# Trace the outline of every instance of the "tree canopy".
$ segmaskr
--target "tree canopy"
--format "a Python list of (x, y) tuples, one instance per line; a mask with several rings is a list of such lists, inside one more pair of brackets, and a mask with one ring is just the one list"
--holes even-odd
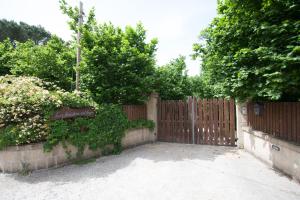
[(213, 21), (208, 28), (201, 32), (200, 38), (204, 40), (194, 45), (195, 57), (199, 57), (202, 61), (202, 69), (204, 77), (213, 88), (215, 94), (234, 97), (243, 100), (251, 99), (262, 100), (296, 100), (300, 98), (300, 2), (296, 0), (218, 0), (218, 15)]
[(12, 57), (12, 53), (14, 50), (14, 48), (11, 42), (7, 39), (2, 42), (0, 42), (0, 76), (3, 75), (10, 74), (11, 64)]
[(96, 102), (128, 104), (135, 103), (141, 103), (147, 99), (148, 95), (152, 92), (153, 78), (155, 62), (155, 56), (157, 40), (153, 39), (146, 43), (146, 31), (140, 22), (136, 27), (128, 26), (122, 29), (109, 23), (99, 24), (94, 17), (94, 8), (88, 13), (87, 19), (81, 27), (78, 27), (77, 21), (78, 17), (78, 7), (72, 8), (63, 0), (61, 0), (61, 9), (65, 14), (69, 16), (69, 28), (75, 32), (79, 29), (82, 33), (80, 45), (82, 49), (82, 63), (79, 70), (81, 71), (83, 89), (88, 89), (91, 93)]
[(75, 52), (73, 46), (63, 41), (56, 36), (52, 36), (46, 44), (41, 45), (37, 45), (31, 40), (24, 42), (15, 42), (14, 46), (8, 39), (0, 43), (0, 75), (12, 74), (17, 75), (35, 76), (44, 80), (52, 82), (64, 89), (69, 90), (72, 88), (72, 74), (73, 68), (75, 64)]
[(179, 100), (184, 99), (192, 94), (192, 89), (190, 86), (189, 78), (188, 77), (186, 68), (185, 57), (181, 56), (177, 58), (172, 60), (167, 64), (163, 66), (159, 67), (157, 67), (155, 75), (155, 88), (158, 93), (163, 100)]
[(12, 41), (17, 40), (15, 41), (24, 42), (28, 40), (32, 40), (35, 44), (38, 44), (46, 42), (51, 36), (52, 35), (41, 26), (35, 26), (26, 24), (28, 23), (20, 22), (18, 23), (14, 21), (9, 21), (5, 19), (1, 19), (0, 22), (0, 42), (3, 41), (8, 38)]
[(152, 91), (152, 75), (154, 74), (155, 54), (157, 41), (155, 39), (150, 41), (148, 44), (146, 41), (146, 31), (140, 23), (135, 27), (127, 26), (124, 30), (109, 23), (107, 24), (94, 25), (93, 31), (84, 32), (82, 39), (83, 53), (83, 57), (85, 64), (83, 71), (83, 83), (92, 93), (96, 101), (110, 103), (136, 103), (143, 102), (149, 95)]

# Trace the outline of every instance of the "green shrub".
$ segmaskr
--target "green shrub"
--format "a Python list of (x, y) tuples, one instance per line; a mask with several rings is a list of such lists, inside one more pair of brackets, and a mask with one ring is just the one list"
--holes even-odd
[(114, 147), (113, 153), (118, 153), (121, 149), (121, 141), (124, 135), (126, 129), (139, 128), (144, 128), (154, 129), (154, 122), (149, 120), (142, 120), (128, 121), (127, 117), (124, 114), (120, 106), (111, 104), (109, 105), (100, 105), (96, 110), (96, 114), (95, 118), (77, 118), (73, 120), (62, 120), (54, 121), (50, 123), (50, 130), (51, 132), (47, 138), (47, 140), (44, 145), (45, 151), (51, 151), (54, 146), (61, 142), (64, 144), (67, 142), (77, 147), (78, 149), (78, 157), (82, 154), (84, 149), (87, 144), (91, 150), (96, 150), (100, 148), (104, 149), (108, 145), (113, 143)]
[[(154, 122), (147, 120), (143, 120), (129, 121), (119, 105), (108, 104), (98, 105), (86, 94), (82, 93), (70, 93), (62, 90), (50, 83), (44, 82), (37, 78), (29, 77), (0, 76), (0, 149), (12, 145), (20, 145), (45, 141), (44, 146), (45, 151), (51, 151), (54, 146), (61, 142), (65, 148), (67, 142), (78, 148), (78, 156), (80, 156), (87, 144), (91, 150), (103, 149), (110, 144), (114, 145), (113, 153), (121, 151), (121, 140), (124, 135), (126, 129), (147, 127), (146, 128), (154, 129)], [(72, 107), (84, 107), (91, 106), (95, 108), (96, 114), (94, 118), (80, 118), (64, 120), (50, 120), (50, 116), (58, 109), (65, 106)]]
[(136, 120), (132, 121), (129, 121), (128, 124), (127, 129), (134, 129), (143, 128), (147, 128), (151, 130), (153, 130), (155, 126), (155, 123), (151, 120)]
[(50, 130), (48, 125), (50, 117), (54, 111), (63, 106), (77, 107), (88, 106), (94, 106), (93, 102), (88, 97), (83, 97), (79, 94), (66, 92), (60, 89), (54, 85), (33, 77), (17, 77), (8, 75), (0, 77), (0, 148), (10, 145), (18, 145), (39, 142), (45, 140), (49, 134)]
[(79, 156), (83, 151), (85, 146), (88, 145), (90, 149), (95, 150), (99, 148), (103, 148), (109, 144), (113, 144), (115, 148), (115, 151), (119, 151), (121, 146), (121, 140), (128, 126), (128, 121), (126, 117), (119, 106), (115, 105), (102, 105), (97, 108), (95, 118), (77, 118), (73, 120), (64, 120), (52, 121), (50, 124), (50, 129), (51, 133), (47, 138), (47, 140), (44, 146), (46, 151), (50, 151), (56, 145), (61, 141), (64, 143), (67, 142), (77, 147)]

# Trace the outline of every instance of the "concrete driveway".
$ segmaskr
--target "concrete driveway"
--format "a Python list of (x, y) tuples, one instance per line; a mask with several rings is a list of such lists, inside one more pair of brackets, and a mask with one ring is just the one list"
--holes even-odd
[(248, 200), (300, 200), (300, 185), (294, 181), (268, 167), (245, 152), (229, 147), (159, 143), (140, 146), (132, 149), (126, 150), (120, 155), (99, 158), (95, 162), (83, 165), (72, 165), (56, 169), (38, 171), (26, 177), (15, 174), (0, 174), (0, 200), (25, 199), (33, 200), (37, 199), (74, 200), (79, 199), (136, 200), (160, 199), (183, 200)]

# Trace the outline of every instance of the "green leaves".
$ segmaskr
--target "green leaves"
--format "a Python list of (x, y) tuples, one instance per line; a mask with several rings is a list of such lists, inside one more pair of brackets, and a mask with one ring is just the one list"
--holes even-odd
[(83, 35), (82, 40), (84, 49), (83, 52), (84, 61), (86, 66), (82, 74), (83, 81), (86, 89), (90, 90), (93, 95), (93, 98), (99, 103), (135, 104), (144, 102), (152, 91), (152, 76), (154, 72), (156, 41), (154, 40), (149, 43), (145, 43), (146, 37), (146, 32), (141, 24), (138, 24), (135, 28), (127, 26), (124, 31), (120, 28), (116, 27), (111, 24), (102, 24), (94, 27), (92, 31), (88, 31)]
[(32, 26), (27, 24), (23, 22), (17, 23), (13, 21), (9, 21), (1, 18), (0, 23), (0, 42), (4, 41), (4, 40), (8, 39), (11, 41), (15, 41), (24, 42), (28, 40), (32, 40), (36, 44), (42, 44), (46, 42), (51, 36), (52, 35), (43, 28), (44, 27), (38, 26)]
[(63, 42), (59, 37), (53, 36), (46, 44), (42, 45), (37, 45), (32, 41), (27, 41), (23, 43), (16, 42), (15, 47), (7, 40), (1, 43), (0, 44), (0, 75), (10, 74), (19, 75), (34, 76), (42, 79), (46, 81), (52, 82), (64, 89), (69, 90), (72, 88), (72, 76), (73, 66), (75, 66), (75, 52), (70, 44)]
[(161, 99), (168, 100), (176, 100), (183, 99), (192, 94), (186, 68), (185, 59), (182, 55), (180, 57), (170, 61), (167, 65), (159, 67), (156, 68), (156, 71), (154, 79), (155, 79), (155, 86), (156, 90), (159, 94)]
[(94, 8), (88, 12), (87, 19), (81, 27), (78, 27), (78, 7), (72, 7), (67, 4), (65, 0), (60, 0), (60, 5), (62, 12), (68, 16), (70, 28), (75, 34), (79, 28), (81, 32), (82, 62), (83, 64), (81, 72), (82, 82), (82, 89), (90, 91), (94, 100), (100, 103), (135, 104), (139, 104), (144, 102), (152, 91), (153, 79), (155, 60), (155, 55), (157, 40), (153, 39), (146, 43), (146, 32), (142, 24), (138, 23), (136, 27), (126, 26), (124, 30), (110, 23), (98, 24), (95, 18)]
[(50, 133), (44, 146), (45, 150), (49, 151), (56, 145), (60, 142), (67, 142), (77, 147), (78, 149), (78, 157), (82, 154), (86, 145), (92, 150), (105, 149), (107, 145), (114, 145), (115, 150), (121, 150), (121, 141), (124, 136), (126, 129), (139, 128), (145, 128), (154, 129), (154, 121), (144, 120), (128, 121), (122, 110), (119, 106), (115, 105), (107, 105), (103, 104), (98, 106), (96, 116), (95, 118), (77, 118), (73, 120), (63, 121), (64, 120), (54, 121), (50, 122)]
[[(64, 126), (62, 131), (55, 129), (51, 130), (49, 127), (50, 116), (59, 108), (64, 106), (73, 107), (87, 107), (96, 106), (96, 105), (87, 94), (77, 93), (71, 93), (63, 91), (53, 84), (42, 81), (40, 79), (33, 77), (17, 77), (9, 75), (5, 76), (0, 76), (0, 149), (8, 145), (18, 145), (31, 143), (45, 141), (51, 131), (57, 131), (56, 135), (61, 136), (67, 127)], [(48, 142), (51, 144), (55, 144), (63, 139), (59, 137)], [(63, 126), (63, 122), (59, 125)]]
[(3, 75), (10, 74), (10, 71), (12, 67), (12, 62), (13, 55), (12, 53), (14, 48), (11, 42), (7, 39), (2, 42), (0, 42), (0, 75)]
[(203, 76), (206, 77), (208, 84), (215, 88), (219, 88), (220, 95), (233, 97), (243, 101), (249, 99), (264, 100), (268, 99), (275, 100), (289, 100), (291, 101), (300, 99), (300, 81), (299, 54), (298, 50), (299, 44), (300, 13), (299, 6), (299, 2), (294, 0), (283, 1), (271, 0), (249, 0), (245, 1), (239, 0), (225, 0), (219, 2), (218, 8), (219, 14), (213, 21), (207, 29), (201, 32), (201, 38), (205, 40), (194, 45), (195, 57), (201, 58)]

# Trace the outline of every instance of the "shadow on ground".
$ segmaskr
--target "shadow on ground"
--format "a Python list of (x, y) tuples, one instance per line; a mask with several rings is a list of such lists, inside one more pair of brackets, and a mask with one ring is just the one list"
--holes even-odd
[(140, 159), (144, 159), (153, 162), (178, 162), (186, 160), (197, 160), (214, 161), (217, 157), (227, 153), (236, 154), (237, 149), (233, 147), (198, 145), (177, 144), (165, 143), (156, 143), (152, 144), (149, 144), (125, 150), (119, 155), (108, 156), (99, 158), (94, 162), (83, 165), (71, 165), (60, 168), (36, 171), (28, 176), (23, 176), (16, 174), (10, 174), (5, 176), (15, 179), (16, 181), (25, 182), (31, 184), (36, 184), (42, 182), (52, 182), (56, 184), (63, 184), (73, 182), (84, 181), (84, 179), (99, 178), (103, 178), (109, 176), (117, 171), (127, 167)]

